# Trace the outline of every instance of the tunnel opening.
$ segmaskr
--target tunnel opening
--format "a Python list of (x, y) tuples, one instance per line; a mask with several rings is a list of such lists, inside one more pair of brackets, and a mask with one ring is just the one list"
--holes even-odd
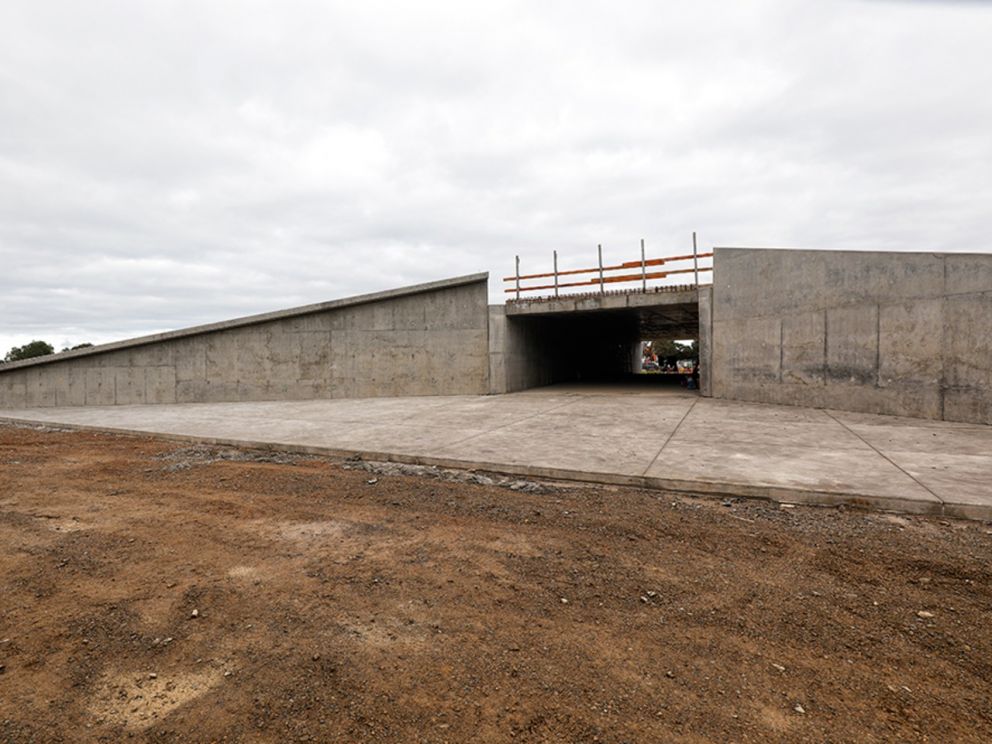
[(699, 343), (697, 338), (674, 338), (667, 336), (659, 337), (643, 338), (639, 346), (639, 375), (643, 384), (649, 384), (684, 387), (688, 390), (698, 390), (700, 376)]
[[(699, 311), (697, 301), (674, 303), (669, 301), (664, 304), (622, 308), (556, 311), (552, 308), (536, 307), (532, 312), (516, 313), (507, 317), (507, 334), (516, 342), (511, 345), (515, 352), (508, 362), (509, 389), (521, 389), (553, 384), (606, 384), (636, 387), (683, 387), (698, 389), (698, 342), (683, 353), (676, 353), (670, 342), (696, 342), (699, 334)], [(696, 368), (679, 374), (644, 372), (644, 353), (646, 344), (663, 346), (672, 362), (692, 360)], [(686, 383), (686, 377), (695, 378), (692, 386)]]

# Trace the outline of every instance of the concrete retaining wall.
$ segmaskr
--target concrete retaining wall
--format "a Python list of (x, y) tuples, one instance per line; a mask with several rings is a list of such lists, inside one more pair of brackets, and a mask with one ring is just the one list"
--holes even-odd
[(507, 317), (505, 306), (489, 306), (490, 365), (490, 393), (495, 394), (509, 393), (550, 384), (555, 381), (555, 353), (548, 343), (548, 335), (544, 330), (547, 322), (514, 319)]
[(712, 322), (712, 393), (715, 397), (992, 424), (992, 255), (970, 254), (890, 253), (719, 248), (715, 250)]
[(234, 320), (0, 366), (0, 408), (300, 399), (416, 395), (484, 394), (489, 390), (487, 274), (479, 274)]
[(713, 287), (700, 287), (698, 294), (699, 325), (698, 336), (698, 347), (700, 380), (699, 381), (700, 394), (705, 397), (712, 397), (712, 337), (713, 329), (712, 325)]

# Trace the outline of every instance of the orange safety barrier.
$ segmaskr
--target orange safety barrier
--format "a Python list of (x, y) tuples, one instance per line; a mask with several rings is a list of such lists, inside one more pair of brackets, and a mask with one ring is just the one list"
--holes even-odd
[[(505, 289), (505, 293), (514, 293), (519, 297), (522, 292), (554, 289), (556, 296), (559, 289), (575, 287), (600, 285), (602, 292), (606, 284), (626, 283), (640, 281), (646, 292), (648, 279), (663, 279), (670, 275), (692, 273), (696, 274), (698, 284), (698, 276), (700, 272), (712, 271), (712, 266), (699, 266), (699, 259), (712, 258), (713, 252), (687, 254), (663, 258), (648, 259), (643, 255), (644, 249), (642, 240), (642, 260), (629, 261), (609, 266), (602, 266), (602, 250), (600, 245), (600, 265), (595, 267), (560, 271), (557, 268), (557, 251), (554, 252), (555, 271), (549, 273), (517, 274), (503, 278), (503, 282), (514, 282), (516, 286)], [(657, 267), (680, 261), (693, 261), (693, 267), (648, 272), (646, 267)], [(558, 277), (573, 276), (592, 273), (599, 275), (582, 281), (560, 282)], [(553, 284), (522, 286), (519, 282), (527, 280), (552, 278), (556, 279)], [(605, 272), (626, 271), (639, 268), (641, 272), (607, 276)], [(519, 273), (519, 255), (516, 260)], [(695, 249), (695, 233), (692, 241)]]

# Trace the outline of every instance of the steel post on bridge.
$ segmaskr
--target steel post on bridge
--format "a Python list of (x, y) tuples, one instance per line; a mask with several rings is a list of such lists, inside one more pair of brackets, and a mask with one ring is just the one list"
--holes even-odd
[(694, 230), (692, 234), (693, 250), (694, 272), (694, 281), (695, 285), (698, 289), (699, 284), (699, 280), (698, 275), (699, 272), (698, 267), (698, 257), (696, 233)]
[[(553, 250), (553, 272), (521, 275), (519, 255), (515, 257), (515, 272), (513, 276), (504, 277), (504, 281), (514, 283), (505, 293), (512, 293), (517, 301), (523, 300), (522, 293), (540, 290), (553, 290), (553, 297), (569, 297), (569, 293), (562, 295), (561, 289), (577, 287), (596, 287), (600, 295), (606, 294), (606, 284), (640, 282), (640, 292), (649, 292), (648, 279), (663, 279), (680, 274), (692, 274), (695, 288), (699, 286), (699, 274), (712, 270), (712, 266), (700, 266), (700, 259), (714, 256), (712, 252), (699, 253), (695, 232), (693, 238), (693, 250), (691, 254), (647, 259), (646, 254), (646, 240), (640, 239), (641, 254), (639, 259), (608, 266), (604, 265), (602, 257), (602, 244), (597, 244), (597, 265), (591, 268), (560, 270), (558, 262), (558, 251)], [(528, 286), (523, 282), (536, 279), (552, 279), (551, 283)], [(682, 261), (693, 261), (690, 268), (669, 268), (669, 265)], [(562, 277), (569, 277), (583, 274), (593, 277), (577, 281), (562, 281)], [(658, 271), (648, 271), (648, 267), (660, 267)], [(666, 287), (656, 287), (653, 291), (660, 291)], [(613, 272), (627, 272), (618, 275)]]
[(640, 242), (641, 254), (641, 263), (642, 285), (642, 291), (646, 293), (647, 289), (646, 261), (645, 258), (645, 240), (642, 238)]
[(604, 270), (602, 256), (602, 247), (600, 243), (598, 246), (598, 254), (599, 276), (600, 290), (601, 294), (605, 293), (604, 280)]

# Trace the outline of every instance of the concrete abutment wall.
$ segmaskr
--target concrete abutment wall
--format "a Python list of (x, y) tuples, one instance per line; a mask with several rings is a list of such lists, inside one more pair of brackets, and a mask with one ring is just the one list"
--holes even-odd
[(712, 319), (712, 393), (715, 397), (987, 424), (992, 423), (992, 255), (719, 248), (715, 250)]

